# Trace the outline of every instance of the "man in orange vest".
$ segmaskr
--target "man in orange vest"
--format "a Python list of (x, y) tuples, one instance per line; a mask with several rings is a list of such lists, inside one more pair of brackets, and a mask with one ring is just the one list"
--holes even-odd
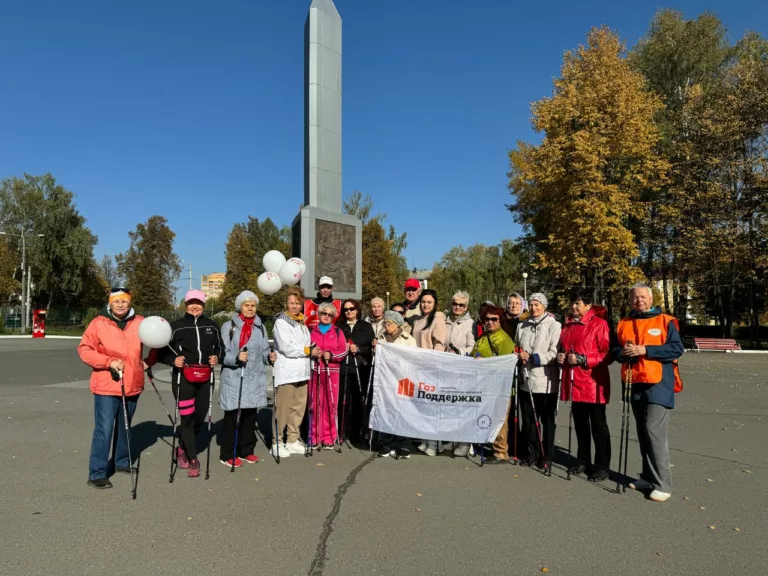
[(684, 350), (676, 319), (661, 312), (661, 308), (653, 307), (652, 290), (647, 284), (637, 283), (630, 289), (630, 302), (632, 310), (629, 317), (620, 321), (617, 327), (618, 346), (614, 347), (613, 354), (622, 365), (622, 382), (626, 381), (630, 363), (632, 377), (631, 402), (637, 430), (642, 460), (642, 475), (628, 484), (631, 489), (650, 492), (650, 499), (657, 502), (663, 502), (671, 496), (671, 473), (667, 435), (669, 413), (674, 407), (675, 393), (682, 389), (677, 363)]
[(341, 316), (341, 300), (333, 298), (332, 289), (333, 291), (333, 281), (329, 276), (324, 276), (319, 279), (317, 298), (312, 299), (306, 298), (304, 305), (305, 324), (311, 331), (318, 323), (317, 310), (322, 303), (330, 303), (337, 309), (337, 314), (333, 321), (334, 325)]

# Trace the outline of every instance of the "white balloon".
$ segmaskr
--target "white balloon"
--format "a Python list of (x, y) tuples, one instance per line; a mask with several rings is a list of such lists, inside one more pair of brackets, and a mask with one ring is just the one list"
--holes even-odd
[(172, 336), (172, 330), (168, 321), (161, 317), (157, 316), (152, 316), (144, 318), (138, 327), (139, 338), (144, 345), (150, 348), (163, 348), (169, 344)]
[(300, 273), (302, 277), (305, 274), (306, 270), (306, 265), (302, 259), (295, 257), (288, 259), (288, 262), (293, 262), (299, 265), (301, 269)]
[(257, 287), (263, 294), (270, 295), (277, 293), (282, 287), (282, 283), (278, 274), (269, 271), (261, 274), (257, 280)]
[(263, 256), (263, 264), (264, 268), (267, 272), (271, 272), (277, 274), (279, 273), (281, 267), (285, 264), (286, 260), (283, 254), (276, 250), (270, 250)]
[(302, 275), (300, 266), (295, 262), (288, 260), (281, 268), (279, 272), (280, 281), (287, 285), (295, 285), (301, 280)]

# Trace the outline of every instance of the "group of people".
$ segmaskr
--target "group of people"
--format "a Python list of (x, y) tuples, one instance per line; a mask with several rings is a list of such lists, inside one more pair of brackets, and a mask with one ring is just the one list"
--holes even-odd
[[(546, 295), (534, 292), (527, 300), (513, 292), (503, 308), (487, 301), (481, 306), (478, 322), (471, 317), (469, 295), (461, 290), (452, 296), (447, 315), (439, 310), (438, 294), (410, 278), (404, 284), (404, 300), (388, 309), (381, 298), (371, 299), (367, 317), (356, 299), (334, 300), (332, 278), (320, 277), (317, 298), (305, 300), (300, 287), (287, 288), (284, 309), (273, 321), (273, 349), (258, 311), (259, 297), (247, 289), (236, 297), (234, 316), (221, 327), (204, 316), (205, 294), (191, 289), (185, 296), (185, 316), (171, 323), (171, 344), (152, 352), (144, 361), (137, 327), (142, 318), (132, 313), (130, 292), (123, 288), (112, 290), (103, 313), (88, 326), (78, 349), (81, 359), (94, 369), (91, 379), (95, 416), (88, 485), (109, 489), (112, 472), (131, 472), (121, 399), (124, 385), (129, 423), (144, 385), (143, 370), (158, 362), (172, 366), (178, 441), (171, 463), (193, 477), (201, 475), (196, 438), (211, 410), (214, 366), (221, 365), (219, 404), (224, 413), (219, 460), (232, 468), (259, 461), (254, 452), (257, 409), (267, 406), (267, 365), (272, 365), (274, 384), (274, 413), (271, 454), (277, 459), (314, 450), (339, 450), (343, 441), (368, 446), (368, 424), (376, 346), (380, 342), (481, 358), (518, 353), (514, 387), (503, 425), (492, 446), (417, 440), (379, 433), (378, 456), (408, 459), (413, 445), (429, 457), (448, 449), (461, 458), (476, 450), (488, 450), (488, 463), (517, 463), (546, 470), (552, 463), (556, 414), (560, 401), (570, 402), (577, 443), (576, 457), (567, 465), (570, 474), (585, 474), (594, 481), (606, 480), (610, 471), (611, 445), (606, 414), (611, 386), (608, 368), (613, 361), (622, 363), (622, 385), (631, 384), (631, 406), (634, 413), (642, 460), (642, 474), (628, 486), (648, 492), (651, 500), (665, 501), (672, 492), (666, 429), (675, 394), (682, 386), (676, 364), (684, 350), (675, 319), (653, 307), (651, 288), (639, 283), (630, 289), (631, 314), (611, 333), (604, 309), (593, 304), (590, 294), (572, 293), (564, 327), (549, 311)], [(109, 458), (114, 433), (113, 459)]]

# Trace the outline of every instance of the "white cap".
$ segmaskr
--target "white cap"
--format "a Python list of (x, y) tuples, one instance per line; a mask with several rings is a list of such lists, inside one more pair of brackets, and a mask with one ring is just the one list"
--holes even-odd
[(333, 286), (333, 281), (331, 277), (327, 276), (322, 276), (319, 280), (318, 286), (327, 285)]

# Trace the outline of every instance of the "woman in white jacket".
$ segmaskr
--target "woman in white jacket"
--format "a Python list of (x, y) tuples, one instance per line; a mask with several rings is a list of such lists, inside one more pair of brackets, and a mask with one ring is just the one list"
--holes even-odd
[[(446, 319), (446, 351), (464, 356), (470, 354), (475, 345), (475, 338), (473, 332), (474, 322), (468, 310), (470, 298), (468, 292), (458, 291), (453, 296), (451, 300), (451, 312)], [(453, 446), (454, 455), (458, 457), (465, 457), (469, 453), (470, 447), (469, 443), (458, 443)]]
[[(305, 324), (303, 312), (304, 298), (300, 288), (290, 287), (287, 292), (284, 311), (277, 315), (273, 330), (274, 343), (278, 358), (273, 366), (277, 412), (278, 438), (274, 438), (271, 451), (273, 456), (287, 457), (291, 454), (304, 454), (307, 447), (302, 443), (299, 430), (306, 409), (307, 399), (307, 385), (310, 375), (310, 334)], [(283, 433), (287, 436), (284, 443)]]
[[(561, 325), (547, 310), (547, 299), (542, 293), (534, 293), (529, 298), (530, 317), (517, 326), (515, 342), (520, 349), (520, 359), (522, 363), (523, 377), (520, 387), (520, 395), (519, 399), (522, 416), (521, 438), (518, 445), (521, 450), (521, 465), (534, 465), (543, 470), (547, 462), (551, 462), (549, 453), (553, 444), (556, 404), (559, 391), (559, 368), (556, 361), (561, 330)], [(541, 442), (536, 428), (537, 424), (534, 414), (534, 406), (536, 416), (541, 424)], [(542, 454), (541, 443), (544, 449)]]

